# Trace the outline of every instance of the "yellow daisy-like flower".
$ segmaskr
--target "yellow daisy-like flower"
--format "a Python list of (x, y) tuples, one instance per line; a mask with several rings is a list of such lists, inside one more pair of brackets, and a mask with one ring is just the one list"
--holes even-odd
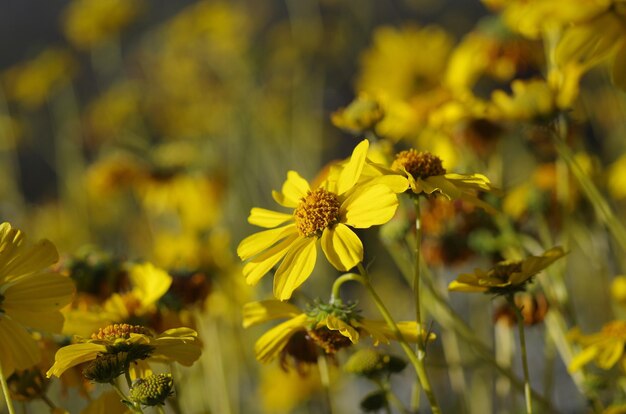
[(372, 164), (378, 172), (384, 175), (398, 175), (405, 176), (408, 180), (410, 191), (416, 195), (425, 194), (440, 194), (450, 200), (461, 199), (482, 208), (491, 213), (497, 212), (494, 208), (476, 196), (477, 191), (491, 192), (495, 190), (488, 178), (480, 174), (465, 175), (448, 173), (444, 167), (441, 159), (432, 153), (413, 149), (398, 152), (390, 168), (376, 164)]
[(600, 332), (587, 335), (583, 335), (579, 328), (574, 328), (568, 335), (570, 341), (580, 344), (583, 348), (582, 352), (575, 356), (571, 361), (568, 367), (569, 372), (574, 372), (579, 370), (585, 365), (594, 361), (598, 367), (605, 370), (609, 370), (618, 363), (621, 369), (626, 372), (626, 358), (624, 358), (624, 351), (626, 344), (626, 321), (615, 320), (605, 324)]
[[(343, 348), (358, 342), (361, 336), (370, 336), (376, 344), (380, 342), (386, 343), (398, 339), (384, 321), (369, 320), (362, 317), (354, 305), (348, 305), (338, 302), (327, 304), (317, 301), (305, 312), (291, 304), (274, 300), (252, 302), (243, 306), (243, 326), (248, 327), (271, 320), (285, 318), (289, 319), (269, 330), (258, 339), (255, 345), (256, 358), (263, 363), (268, 363), (280, 355), (283, 365), (287, 357), (291, 357), (298, 363), (316, 363), (319, 348), (331, 355)], [(415, 322), (406, 321), (396, 323), (405, 340), (415, 343), (418, 339), (418, 328)], [(430, 340), (436, 337), (431, 333), (428, 338)]]
[(448, 287), (449, 291), (470, 292), (481, 292), (499, 295), (508, 295), (516, 292), (525, 290), (526, 285), (531, 281), (534, 276), (557, 260), (566, 254), (561, 247), (555, 247), (545, 251), (541, 256), (530, 256), (523, 260), (512, 260), (499, 262), (492, 268), (486, 271), (477, 268), (473, 273), (467, 274), (461, 274), (456, 280), (451, 282)]
[(125, 322), (142, 317), (155, 311), (156, 303), (170, 288), (173, 279), (167, 272), (147, 262), (129, 266), (128, 273), (131, 287), (130, 291), (122, 293), (113, 293), (104, 303), (101, 307), (94, 307), (87, 309), (73, 309), (66, 312), (66, 323), (63, 330), (65, 334), (87, 335), (102, 326), (117, 323)]
[[(241, 260), (249, 260), (243, 270), (247, 283), (254, 285), (280, 261), (274, 276), (274, 296), (281, 300), (289, 299), (293, 291), (309, 277), (316, 263), (318, 240), (327, 259), (338, 270), (347, 271), (363, 260), (363, 246), (360, 239), (350, 228), (365, 228), (386, 223), (393, 217), (398, 205), (397, 196), (384, 179), (359, 180), (366, 161), (369, 142), (364, 139), (354, 150), (349, 161), (342, 166), (337, 174), (332, 173), (316, 188), (311, 188), (308, 182), (294, 171), (290, 171), (280, 193), (273, 191), (273, 199), (282, 206), (293, 209), (293, 213), (285, 213), (259, 208), (253, 208), (248, 219), (249, 223), (271, 229), (254, 234), (244, 239), (236, 249)], [(400, 192), (406, 189), (406, 180), (400, 180)]]
[(27, 243), (24, 235), (20, 230), (12, 228), (7, 222), (0, 224), (0, 362), (4, 376), (8, 377), (13, 371), (25, 369), (38, 363), (41, 358), (41, 350), (27, 329), (32, 329), (48, 332), (60, 332), (64, 321), (59, 309), (70, 302), (74, 293), (74, 284), (70, 279), (45, 269), (58, 260), (57, 250), (49, 240), (42, 240), (33, 245)]
[(103, 356), (114, 355), (124, 352), (131, 355), (129, 362), (140, 360), (148, 358), (155, 362), (175, 361), (186, 366), (191, 366), (199, 357), (201, 353), (201, 348), (196, 331), (189, 328), (178, 328), (168, 330), (158, 335), (154, 335), (150, 330), (142, 326), (125, 324), (114, 324), (100, 329), (87, 340), (79, 339), (79, 343), (69, 345), (58, 350), (55, 356), (55, 363), (46, 374), (49, 378), (53, 375), (59, 377), (68, 369), (79, 364), (90, 361)]

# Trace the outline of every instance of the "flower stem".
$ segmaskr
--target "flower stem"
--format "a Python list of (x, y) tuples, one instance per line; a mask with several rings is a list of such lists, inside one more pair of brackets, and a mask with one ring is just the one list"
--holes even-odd
[(508, 294), (506, 298), (509, 304), (513, 309), (516, 315), (519, 335), (522, 363), (524, 378), (524, 390), (526, 406), (526, 414), (532, 414), (532, 402), (527, 357), (524, 323), (524, 318), (519, 307), (515, 303), (513, 294)]
[(0, 381), (9, 412), (9, 414), (15, 414), (15, 410), (11, 399), (9, 390), (6, 378), (5, 377), (3, 372), (1, 362), (0, 364)]
[(119, 386), (115, 381), (111, 381), (110, 383), (115, 390), (118, 394), (123, 402), (127, 402), (132, 404), (132, 406), (128, 405), (132, 410), (134, 412), (143, 414), (143, 410), (142, 410), (140, 405), (133, 402), (126, 396)]
[(433, 414), (441, 413), (439, 406), (433, 391), (422, 360), (419, 359), (414, 351), (404, 337), (383, 302), (373, 288), (369, 281), (368, 275), (366, 270), (360, 262), (358, 266), (361, 275), (360, 279), (353, 280), (359, 280), (368, 291), (388, 326), (391, 329), (414, 368), (420, 383), (429, 402)]
[(326, 405), (326, 409), (329, 414), (333, 414), (332, 403), (330, 388), (330, 379), (328, 363), (326, 357), (322, 352), (318, 356), (317, 361), (320, 377), (324, 392), (324, 398)]
[(165, 411), (162, 406), (158, 405), (155, 407), (158, 413), (161, 414), (165, 414)]
[[(423, 363), (426, 354), (424, 342), (421, 340), (422, 322), (420, 294), (421, 276), (421, 244), (422, 234), (421, 221), (420, 200), (419, 196), (414, 198), (415, 214), (415, 229), (416, 233), (415, 240), (415, 250), (413, 284), (416, 320), (418, 336), (416, 347), (417, 358)], [(420, 381), (416, 381), (412, 389), (411, 408), (415, 412), (419, 409)]]

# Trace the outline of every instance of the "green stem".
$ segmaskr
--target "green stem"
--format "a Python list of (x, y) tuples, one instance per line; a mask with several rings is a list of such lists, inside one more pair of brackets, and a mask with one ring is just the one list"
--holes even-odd
[(526, 406), (526, 414), (532, 414), (532, 404), (531, 391), (527, 358), (524, 323), (524, 318), (519, 307), (515, 303), (513, 293), (506, 296), (507, 301), (514, 311), (516, 315), (520, 342), (522, 364), (524, 377), (524, 390)]
[(1, 363), (0, 364), (0, 381), (9, 412), (9, 414), (15, 414), (15, 410), (11, 399), (7, 381), (4, 375)]
[(320, 375), (320, 379), (324, 392), (324, 397), (326, 405), (327, 411), (329, 414), (333, 414), (332, 402), (330, 388), (330, 380), (329, 369), (326, 357), (323, 353), (318, 354), (317, 363)]
[(155, 407), (158, 413), (161, 414), (165, 414), (165, 411), (162, 406), (158, 405)]
[(129, 369), (130, 371), (130, 367), (129, 366), (125, 369), (124, 373), (125, 379), (130, 390), (131, 387), (132, 389), (132, 381), (131, 379)]
[[(422, 360), (419, 359), (414, 351), (404, 337), (381, 299), (375, 291), (369, 281), (368, 275), (366, 270), (360, 262), (358, 266), (361, 275), (360, 282), (368, 291), (378, 309), (388, 326), (394, 334), (414, 368), (421, 385), (428, 399), (431, 409), (434, 414), (441, 413), (438, 403), (435, 396)], [(421, 331), (417, 334), (421, 335)]]
[(391, 405), (395, 406), (398, 411), (403, 414), (410, 414), (415, 411), (410, 411), (405, 407), (401, 401), (393, 391), (391, 387), (388, 379), (384, 381), (375, 381), (380, 388), (380, 389), (386, 393), (387, 400)]
[[(441, 295), (433, 284), (432, 277), (427, 270), (425, 271), (423, 280), (429, 292), (429, 297), (435, 303), (428, 303), (431, 312), (438, 315), (437, 321), (444, 327), (455, 331), (465, 341), (474, 348), (475, 352), (486, 362), (496, 369), (498, 372), (507, 377), (515, 388), (522, 390), (524, 389), (524, 383), (508, 368), (503, 366), (497, 362), (493, 356), (493, 352), (475, 333), (450, 305), (446, 299)], [(407, 281), (410, 281), (410, 267), (403, 258), (398, 254), (404, 249), (396, 244), (385, 243), (387, 250), (394, 261)], [(557, 412), (549, 401), (536, 391), (531, 390), (533, 398), (544, 406), (545, 410), (549, 412)]]
[(129, 397), (127, 397), (119, 386), (115, 381), (111, 381), (110, 383), (120, 397), (122, 401), (126, 401), (132, 403), (132, 407), (130, 407), (135, 413), (139, 413), (143, 414), (143, 410), (142, 410), (140, 405), (135, 403), (131, 401)]
[[(421, 246), (422, 234), (421, 221), (420, 200), (419, 196), (414, 197), (415, 215), (415, 229), (416, 233), (415, 242), (414, 272), (413, 277), (413, 284), (416, 320), (418, 335), (416, 347), (416, 351), (418, 359), (423, 362), (425, 358), (425, 346), (419, 334), (422, 330), (422, 320), (420, 294), (421, 276)], [(419, 409), (420, 397), (420, 381), (416, 381), (413, 386), (411, 400), (411, 409), (416, 412)]]

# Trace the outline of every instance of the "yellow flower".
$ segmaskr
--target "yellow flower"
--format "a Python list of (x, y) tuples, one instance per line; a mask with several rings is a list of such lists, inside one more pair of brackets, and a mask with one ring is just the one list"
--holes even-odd
[(78, 48), (89, 49), (115, 35), (134, 20), (141, 8), (141, 2), (137, 0), (73, 0), (63, 14), (63, 29), (68, 40)]
[(285, 370), (273, 365), (268, 365), (261, 368), (258, 396), (263, 408), (263, 412), (276, 414), (283, 413), (291, 413), (299, 406), (307, 401), (322, 389), (322, 384), (319, 374), (319, 370), (310, 370), (305, 376), (294, 370)]
[(282, 206), (293, 209), (293, 213), (283, 213), (260, 208), (253, 208), (248, 219), (249, 223), (271, 229), (254, 234), (244, 239), (238, 246), (237, 253), (242, 260), (249, 260), (243, 270), (247, 283), (254, 285), (279, 262), (281, 262), (274, 276), (274, 296), (281, 300), (289, 299), (293, 291), (309, 277), (316, 263), (318, 240), (328, 261), (338, 270), (347, 271), (363, 260), (363, 246), (359, 238), (350, 228), (367, 228), (385, 223), (393, 217), (398, 205), (397, 196), (384, 181), (375, 179), (359, 182), (366, 160), (369, 142), (365, 139), (354, 150), (350, 159), (337, 174), (331, 174), (318, 188), (311, 188), (308, 182), (294, 171), (290, 171), (280, 193), (273, 191), (273, 199)]
[(516, 292), (525, 290), (526, 284), (530, 283), (534, 276), (560, 258), (565, 255), (564, 251), (559, 247), (555, 247), (545, 251), (541, 256), (530, 256), (523, 260), (517, 260), (503, 261), (498, 263), (492, 268), (486, 271), (477, 268), (473, 273), (467, 274), (461, 274), (456, 280), (451, 282), (448, 287), (449, 291), (470, 292), (481, 292), (502, 295), (512, 294)]
[[(255, 345), (256, 358), (264, 364), (280, 356), (284, 366), (288, 358), (293, 358), (297, 364), (316, 362), (320, 347), (326, 354), (332, 355), (343, 348), (358, 342), (361, 336), (370, 336), (376, 344), (380, 342), (386, 343), (398, 339), (384, 321), (369, 320), (362, 317), (354, 305), (348, 305), (338, 302), (327, 304), (317, 301), (305, 312), (291, 304), (274, 300), (252, 302), (243, 306), (243, 327), (248, 327), (271, 320), (285, 318), (289, 319), (269, 330), (258, 339)], [(418, 340), (417, 323), (407, 321), (396, 323), (406, 341), (414, 342)], [(431, 333), (427, 339), (431, 340), (436, 337)]]
[(97, 307), (87, 311), (83, 309), (74, 309), (66, 312), (66, 325), (64, 329), (64, 333), (86, 335), (101, 326), (116, 323), (126, 322), (133, 318), (141, 317), (147, 314), (154, 312), (156, 303), (170, 288), (173, 279), (168, 273), (147, 262), (140, 264), (135, 264), (129, 267), (128, 271), (131, 287), (130, 291), (123, 293), (113, 293), (104, 303), (102, 308)]
[(58, 310), (71, 301), (74, 291), (73, 282), (67, 277), (45, 270), (58, 260), (58, 254), (53, 244), (47, 240), (42, 240), (33, 245), (28, 244), (23, 233), (5, 222), (0, 225), (0, 362), (4, 375), (9, 376), (15, 369), (25, 369), (39, 362), (41, 358), (41, 350), (27, 329), (32, 329), (47, 332), (60, 332), (64, 321), (63, 316)]
[(153, 361), (159, 362), (174, 361), (186, 366), (191, 366), (199, 357), (201, 353), (201, 348), (195, 331), (189, 328), (179, 328), (167, 330), (159, 335), (155, 335), (148, 329), (138, 325), (114, 324), (101, 329), (92, 335), (90, 340), (80, 339), (78, 343), (65, 346), (57, 351), (54, 364), (46, 374), (49, 378), (53, 375), (59, 377), (68, 369), (79, 364), (107, 355), (116, 355), (124, 352), (135, 357), (129, 359), (128, 363), (148, 358)]
[(548, 83), (540, 79), (534, 79), (532, 80), (516, 80), (511, 83), (512, 94), (510, 95), (501, 90), (494, 91), (491, 98), (492, 104), (491, 111), (488, 116), (492, 119), (499, 120), (514, 120), (521, 121), (547, 117), (555, 113), (556, 109), (555, 94)]
[(611, 284), (611, 296), (618, 304), (622, 305), (626, 305), (626, 276), (622, 275), (617, 275), (613, 280)]
[(440, 158), (430, 153), (410, 149), (398, 153), (390, 169), (377, 164), (371, 164), (382, 175), (400, 175), (408, 178), (410, 191), (417, 195), (423, 194), (430, 195), (435, 193), (440, 194), (450, 200), (462, 199), (482, 208), (491, 213), (495, 213), (495, 209), (477, 197), (475, 192), (482, 191), (495, 191), (488, 178), (480, 174), (466, 175), (447, 173)]
[(583, 335), (579, 328), (574, 328), (568, 335), (570, 341), (580, 344), (583, 348), (582, 352), (575, 356), (571, 361), (568, 367), (569, 372), (574, 372), (579, 370), (585, 365), (594, 360), (596, 365), (602, 369), (609, 370), (619, 362), (621, 370), (626, 371), (626, 358), (624, 358), (624, 349), (626, 345), (626, 321), (615, 320), (605, 324), (600, 332), (587, 335)]
[(352, 133), (356, 134), (365, 132), (374, 128), (378, 122), (382, 120), (384, 116), (384, 112), (379, 102), (365, 93), (361, 93), (357, 98), (346, 107), (335, 111), (331, 116), (332, 123), (337, 127)]
[(7, 97), (18, 102), (24, 106), (31, 109), (36, 108), (43, 104), (54, 91), (69, 80), (75, 71), (75, 62), (68, 51), (56, 48), (52, 48), (44, 51), (31, 60), (12, 67), (3, 74)]

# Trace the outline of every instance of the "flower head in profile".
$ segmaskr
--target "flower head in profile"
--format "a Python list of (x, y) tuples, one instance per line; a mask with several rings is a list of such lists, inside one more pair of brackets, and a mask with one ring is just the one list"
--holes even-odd
[(191, 366), (199, 357), (201, 353), (201, 348), (195, 331), (189, 328), (182, 328), (170, 329), (156, 336), (151, 330), (142, 326), (125, 324), (114, 324), (100, 329), (92, 335), (90, 339), (79, 339), (77, 343), (66, 346), (57, 351), (54, 364), (47, 373), (48, 378), (54, 375), (59, 377), (68, 369), (84, 362), (95, 361), (89, 365), (83, 373), (95, 381), (106, 376), (108, 380), (115, 378), (129, 368), (130, 364), (147, 359), (157, 362), (174, 361), (186, 366)]
[(530, 256), (522, 260), (511, 260), (499, 262), (495, 266), (488, 270), (477, 269), (472, 273), (459, 275), (456, 280), (451, 282), (448, 287), (449, 291), (470, 292), (481, 292), (499, 295), (509, 295), (526, 289), (526, 285), (531, 282), (534, 276), (565, 255), (563, 249), (559, 247), (555, 247), (545, 251), (541, 256)]
[[(299, 369), (301, 365), (315, 363), (321, 350), (328, 355), (333, 355), (340, 350), (358, 342), (362, 336), (370, 336), (376, 345), (380, 342), (386, 343), (398, 339), (384, 321), (369, 320), (362, 317), (355, 304), (345, 304), (340, 301), (326, 304), (318, 300), (308, 307), (306, 312), (291, 304), (274, 300), (259, 301), (245, 304), (243, 311), (243, 326), (248, 327), (274, 319), (287, 318), (289, 319), (269, 330), (258, 339), (255, 345), (256, 358), (264, 364), (280, 356), (282, 365), (286, 366), (291, 358)], [(416, 322), (398, 322), (398, 328), (407, 341), (414, 342), (418, 341), (418, 331)], [(430, 334), (427, 339), (434, 339), (434, 334)]]
[[(389, 180), (376, 179), (360, 180), (367, 156), (369, 141), (363, 140), (354, 150), (348, 162), (340, 166), (317, 187), (311, 187), (308, 182), (294, 171), (289, 172), (281, 192), (273, 192), (273, 199), (282, 206), (291, 209), (290, 213), (278, 212), (261, 208), (253, 208), (248, 219), (249, 223), (270, 229), (249, 236), (238, 245), (237, 252), (240, 258), (248, 261), (243, 270), (247, 283), (254, 285), (280, 261), (274, 276), (274, 296), (281, 300), (289, 299), (293, 291), (305, 281), (313, 271), (316, 262), (318, 241), (329, 262), (338, 270), (347, 271), (363, 260), (363, 244), (351, 228), (365, 228), (386, 223), (393, 217), (398, 205), (397, 195), (388, 184)], [(406, 188), (406, 180), (400, 179), (402, 191)]]
[(331, 116), (331, 121), (337, 127), (355, 134), (363, 133), (371, 130), (384, 118), (384, 111), (380, 104), (377, 100), (365, 93), (361, 93), (358, 97), (347, 106), (336, 111)]
[(583, 335), (579, 328), (575, 328), (567, 335), (570, 341), (581, 345), (583, 350), (571, 360), (568, 369), (571, 373), (579, 370), (588, 363), (594, 361), (597, 366), (604, 370), (608, 370), (618, 364), (623, 371), (626, 372), (626, 360), (624, 352), (626, 345), (626, 321), (615, 320), (605, 324), (602, 328), (600, 332), (593, 333), (588, 335)]
[(33, 245), (27, 243), (24, 235), (20, 230), (12, 228), (7, 222), (0, 224), (0, 363), (4, 375), (9, 376), (13, 371), (27, 369), (41, 360), (41, 350), (29, 332), (29, 329), (53, 333), (61, 331), (64, 320), (59, 310), (71, 301), (74, 291), (74, 283), (68, 278), (46, 269), (58, 260), (57, 250), (49, 240), (42, 240)]
[(405, 176), (409, 183), (409, 191), (416, 195), (430, 195), (439, 194), (450, 200), (462, 199), (482, 208), (489, 212), (495, 213), (494, 208), (477, 197), (478, 191), (490, 192), (495, 191), (488, 178), (480, 174), (464, 175), (448, 173), (439, 157), (429, 152), (411, 149), (398, 152), (390, 168), (375, 163), (374, 167), (383, 175), (398, 175)]

